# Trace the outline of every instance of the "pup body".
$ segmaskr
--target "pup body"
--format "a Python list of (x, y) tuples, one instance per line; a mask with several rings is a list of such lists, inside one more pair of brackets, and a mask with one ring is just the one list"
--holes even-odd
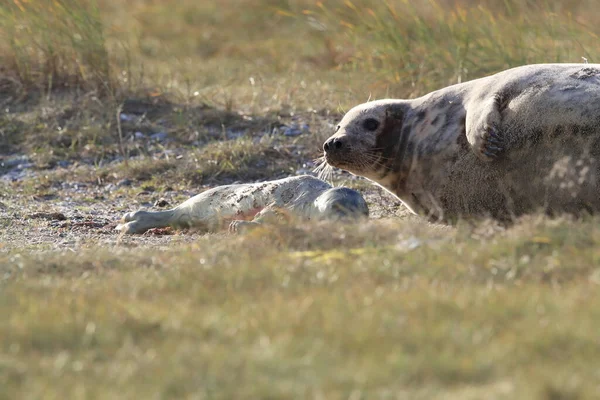
[(303, 219), (318, 219), (355, 218), (368, 215), (368, 207), (359, 192), (346, 188), (334, 188), (326, 182), (309, 175), (304, 175), (266, 182), (220, 186), (206, 191), (189, 199), (171, 210), (154, 212), (150, 211), (139, 211), (126, 214), (116, 229), (128, 234), (141, 233), (151, 228), (164, 227), (192, 227), (209, 232), (213, 232), (225, 229), (229, 226), (233, 231), (245, 225), (257, 224), (282, 211)]

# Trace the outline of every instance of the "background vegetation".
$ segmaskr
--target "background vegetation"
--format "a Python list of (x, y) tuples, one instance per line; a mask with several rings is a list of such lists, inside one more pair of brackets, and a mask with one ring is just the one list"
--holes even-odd
[[(128, 0), (10, 0), (0, 3), (0, 316), (0, 398), (150, 398), (501, 399), (579, 399), (600, 397), (599, 281), (600, 237), (597, 218), (575, 220), (529, 216), (506, 228), (489, 221), (461, 222), (455, 227), (435, 226), (403, 215), (398, 203), (364, 182), (339, 173), (334, 181), (363, 190), (377, 218), (357, 226), (297, 223), (293, 226), (272, 226), (241, 236), (179, 232), (173, 235), (118, 238), (111, 228), (122, 213), (164, 197), (174, 203), (215, 184), (276, 178), (309, 170), (323, 140), (345, 109), (371, 98), (419, 96), (433, 89), (527, 63), (599, 61), (600, 10), (593, 0), (544, 1), (396, 0), (379, 1), (247, 0), (196, 1)], [(286, 129), (300, 129), (302, 134), (285, 135)]]

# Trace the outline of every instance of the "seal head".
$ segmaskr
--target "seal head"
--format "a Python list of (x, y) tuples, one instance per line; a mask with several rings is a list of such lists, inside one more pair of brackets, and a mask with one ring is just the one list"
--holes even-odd
[(343, 187), (338, 187), (327, 190), (315, 199), (314, 204), (315, 218), (332, 219), (355, 219), (363, 217), (368, 217), (369, 213), (367, 204), (360, 193), (351, 189)]
[(325, 141), (323, 148), (326, 161), (329, 165), (343, 169), (357, 175), (364, 176), (378, 182), (392, 171), (398, 168), (404, 158), (400, 153), (402, 142), (401, 140), (404, 116), (409, 107), (407, 101), (397, 100), (378, 100), (359, 105), (353, 108), (345, 115), (336, 128), (335, 134)]

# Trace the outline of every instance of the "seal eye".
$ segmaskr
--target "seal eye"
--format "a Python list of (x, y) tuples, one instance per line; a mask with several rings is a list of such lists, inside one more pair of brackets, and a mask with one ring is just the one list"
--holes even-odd
[(375, 131), (379, 126), (379, 122), (376, 120), (372, 118), (369, 118), (363, 121), (363, 128), (369, 131)]

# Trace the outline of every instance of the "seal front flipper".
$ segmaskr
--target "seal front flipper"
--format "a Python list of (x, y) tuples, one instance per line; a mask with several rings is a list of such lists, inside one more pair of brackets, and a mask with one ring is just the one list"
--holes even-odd
[(253, 228), (258, 227), (262, 225), (260, 222), (252, 221), (239, 220), (235, 220), (230, 222), (230, 224), (228, 228), (229, 233), (240, 233), (245, 232)]
[(466, 136), (468, 141), (476, 155), (482, 160), (486, 162), (490, 162), (499, 158), (504, 152), (506, 148), (504, 137), (499, 127), (501, 126), (501, 117), (500, 108), (504, 97), (498, 94), (479, 104), (470, 106), (467, 111), (466, 124)]
[(242, 220), (232, 220), (228, 228), (229, 233), (242, 233), (258, 227), (265, 224), (276, 223), (289, 216), (284, 209), (277, 207), (274, 203), (269, 205), (257, 214), (252, 221)]
[(484, 160), (489, 161), (498, 158), (503, 152), (505, 148), (503, 138), (501, 134), (495, 126), (488, 126), (485, 130), (483, 135), (483, 139), (478, 150), (480, 154), (480, 157), (485, 157)]

